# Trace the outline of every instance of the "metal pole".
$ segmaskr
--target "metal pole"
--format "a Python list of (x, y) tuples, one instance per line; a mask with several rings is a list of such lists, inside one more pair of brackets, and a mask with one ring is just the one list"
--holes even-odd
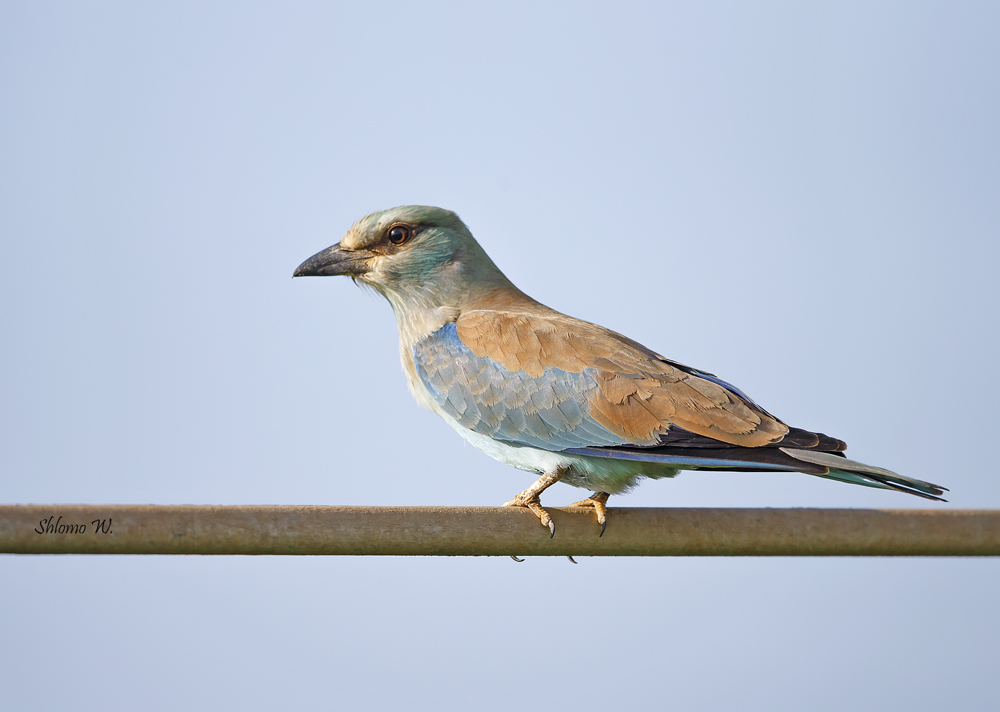
[(1000, 510), (701, 509), (610, 508), (607, 530), (602, 538), (592, 510), (573, 508), (549, 508), (557, 527), (555, 538), (527, 510), (495, 507), (202, 506), (114, 505), (0, 505), (0, 553), (31, 554), (193, 554), (304, 555), (552, 556), (559, 555), (612, 556), (1000, 556)]

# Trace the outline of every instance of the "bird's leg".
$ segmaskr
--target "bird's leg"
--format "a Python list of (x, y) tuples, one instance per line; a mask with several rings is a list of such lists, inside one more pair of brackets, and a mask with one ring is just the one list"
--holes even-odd
[(599, 536), (603, 536), (606, 525), (606, 504), (609, 497), (609, 493), (601, 492), (595, 492), (590, 498), (570, 505), (574, 507), (592, 507), (595, 509), (598, 521), (601, 525), (601, 532)]
[(534, 483), (514, 498), (506, 502), (502, 506), (517, 507), (526, 507), (538, 517), (543, 526), (547, 526), (550, 531), (550, 537), (554, 535), (554, 523), (549, 515), (542, 507), (540, 503), (540, 493), (561, 479), (567, 468), (558, 470), (553, 474), (544, 474)]

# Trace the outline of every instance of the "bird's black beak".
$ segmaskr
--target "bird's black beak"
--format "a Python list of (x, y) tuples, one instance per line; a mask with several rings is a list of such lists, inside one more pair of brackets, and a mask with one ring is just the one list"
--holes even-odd
[(368, 271), (366, 265), (368, 256), (365, 252), (350, 251), (341, 249), (340, 242), (314, 255), (299, 265), (293, 273), (293, 277), (306, 276), (335, 276), (339, 275), (358, 276)]

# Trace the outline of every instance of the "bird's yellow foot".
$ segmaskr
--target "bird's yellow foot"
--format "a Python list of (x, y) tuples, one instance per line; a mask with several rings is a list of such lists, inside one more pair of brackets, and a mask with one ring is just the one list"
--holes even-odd
[(598, 522), (601, 526), (601, 531), (599, 536), (603, 536), (606, 526), (606, 518), (607, 514), (606, 505), (610, 493), (596, 492), (589, 498), (575, 503), (569, 506), (578, 507), (593, 507), (596, 512)]
[(554, 535), (555, 527), (551, 517), (541, 505), (539, 495), (535, 494), (527, 497), (523, 496), (528, 492), (527, 490), (514, 498), (504, 503), (503, 506), (508, 507), (523, 507), (527, 508), (537, 516), (543, 526), (547, 526), (550, 531), (550, 538)]
[(514, 507), (525, 507), (534, 513), (539, 519), (543, 526), (549, 527), (550, 537), (554, 536), (555, 526), (549, 514), (542, 508), (539, 497), (540, 493), (560, 480), (565, 471), (564, 469), (553, 474), (544, 474), (531, 486), (509, 501), (505, 502), (503, 506)]

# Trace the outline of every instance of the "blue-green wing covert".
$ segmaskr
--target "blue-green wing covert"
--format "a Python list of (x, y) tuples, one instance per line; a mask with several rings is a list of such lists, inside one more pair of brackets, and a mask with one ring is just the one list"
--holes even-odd
[(522, 371), (511, 372), (490, 358), (477, 356), (457, 337), (455, 324), (448, 324), (413, 346), (413, 355), (418, 376), (439, 405), (453, 418), (466, 428), (495, 439), (556, 451), (585, 447), (611, 447), (628, 443), (598, 423), (587, 412), (587, 402), (598, 386), (590, 369), (577, 374), (554, 368), (547, 368), (540, 377), (533, 377)]

